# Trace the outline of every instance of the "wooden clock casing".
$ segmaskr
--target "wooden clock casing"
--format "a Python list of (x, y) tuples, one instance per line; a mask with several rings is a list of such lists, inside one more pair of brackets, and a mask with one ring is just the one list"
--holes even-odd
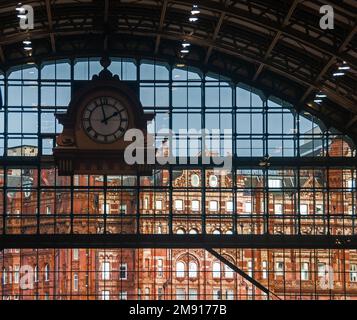
[(103, 97), (110, 97), (117, 101), (121, 105), (125, 107), (127, 114), (127, 121), (126, 130), (135, 128), (141, 130), (146, 137), (147, 129), (147, 122), (153, 119), (153, 114), (144, 114), (143, 109), (138, 97), (128, 84), (119, 80), (119, 76), (113, 76), (111, 72), (107, 69), (108, 64), (102, 63), (104, 69), (98, 76), (94, 76), (92, 80), (87, 83), (75, 92), (66, 113), (57, 113), (56, 117), (63, 126), (63, 131), (57, 138), (54, 150), (54, 157), (59, 171), (59, 175), (84, 174), (151, 174), (149, 167), (144, 165), (128, 166), (124, 160), (124, 151), (127, 146), (133, 142), (124, 142), (124, 131), (121, 137), (115, 141), (108, 143), (101, 143), (92, 138), (87, 133), (83, 121), (84, 109), (94, 100)]

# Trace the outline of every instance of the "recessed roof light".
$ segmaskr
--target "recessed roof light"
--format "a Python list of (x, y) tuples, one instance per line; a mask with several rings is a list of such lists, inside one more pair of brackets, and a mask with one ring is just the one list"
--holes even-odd
[(189, 20), (191, 22), (195, 22), (199, 19), (196, 17), (190, 17)]
[(182, 49), (180, 52), (184, 54), (190, 53), (189, 52), (189, 50), (187, 49)]
[(325, 98), (328, 96), (326, 94), (320, 93), (315, 96), (318, 98)]
[(335, 77), (343, 76), (346, 74), (343, 72), (336, 72), (332, 75)]
[(185, 41), (185, 42), (182, 43), (182, 47), (186, 48), (187, 47), (191, 46), (191, 44)]

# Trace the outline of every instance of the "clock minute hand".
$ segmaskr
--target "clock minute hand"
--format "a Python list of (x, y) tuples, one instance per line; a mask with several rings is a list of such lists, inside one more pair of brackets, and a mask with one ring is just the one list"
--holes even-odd
[(103, 115), (103, 118), (102, 123), (108, 124), (107, 123), (107, 121), (105, 113), (103, 104), (102, 103), (101, 107)]

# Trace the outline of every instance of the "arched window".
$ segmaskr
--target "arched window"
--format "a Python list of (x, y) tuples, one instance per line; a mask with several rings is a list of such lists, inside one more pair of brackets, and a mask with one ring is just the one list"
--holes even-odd
[(194, 235), (198, 234), (198, 230), (196, 229), (191, 229), (189, 232), (189, 234)]
[(46, 264), (44, 268), (44, 279), (46, 282), (49, 281), (50, 277), (50, 268), (48, 264)]
[(200, 178), (197, 174), (193, 174), (191, 177), (191, 185), (194, 187), (199, 187), (200, 183)]
[(227, 230), (226, 233), (226, 235), (233, 235), (233, 231), (231, 230)]
[(215, 278), (216, 279), (221, 277), (221, 266), (220, 262), (215, 262), (214, 261), (212, 270), (213, 272), (213, 278)]
[(185, 276), (185, 264), (182, 262), (180, 261), (176, 263), (176, 277), (179, 278), (184, 278)]
[(218, 229), (216, 229), (213, 231), (213, 235), (220, 235), (221, 233), (222, 232)]
[(179, 228), (178, 230), (177, 228), (176, 234), (182, 235), (186, 233), (184, 229), (183, 228)]
[(197, 278), (198, 268), (197, 263), (192, 261), (192, 262), (189, 263), (189, 277), (192, 278)]

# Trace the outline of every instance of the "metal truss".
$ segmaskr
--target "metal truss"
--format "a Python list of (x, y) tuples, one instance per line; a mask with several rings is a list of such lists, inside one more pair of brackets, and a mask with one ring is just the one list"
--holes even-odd
[[(273, 94), (321, 118), (327, 126), (334, 126), (343, 133), (355, 138), (357, 134), (356, 81), (356, 6), (338, 1), (313, 0), (305, 1), (296, 0), (282, 1), (244, 1), (210, 0), (199, 3), (201, 11), (199, 21), (193, 24), (187, 20), (194, 1), (183, 0), (121, 1), (73, 1), (51, 0), (22, 2), (35, 6), (35, 29), (28, 31), (19, 30), (13, 1), (6, 0), (0, 6), (0, 61), (3, 69), (25, 62), (56, 58), (65, 58), (96, 55), (106, 52), (119, 56), (145, 57), (184, 63), (229, 76), (236, 82), (241, 81), (261, 89), (268, 95)], [(325, 4), (333, 5), (335, 12), (335, 30), (321, 30), (319, 26), (319, 7)], [(346, 61), (352, 70), (344, 77), (337, 80), (331, 77), (331, 73), (336, 70), (336, 62)], [(178, 53), (182, 40), (190, 41), (192, 49), (183, 62)], [(329, 98), (321, 106), (310, 101), (314, 93), (322, 89)], [(29, 37), (33, 41), (34, 51), (30, 57), (24, 50), (21, 42)]]
[(304, 235), (200, 235), (176, 235), (172, 234), (168, 235), (120, 234), (87, 234), (39, 235), (35, 234), (33, 235), (0, 235), (0, 246), (7, 249), (20, 248), (106, 248), (168, 248), (205, 249), (218, 248), (227, 249), (231, 248), (238, 249), (250, 248), (251, 249), (314, 249), (357, 249), (357, 236), (317, 235), (312, 236)]

